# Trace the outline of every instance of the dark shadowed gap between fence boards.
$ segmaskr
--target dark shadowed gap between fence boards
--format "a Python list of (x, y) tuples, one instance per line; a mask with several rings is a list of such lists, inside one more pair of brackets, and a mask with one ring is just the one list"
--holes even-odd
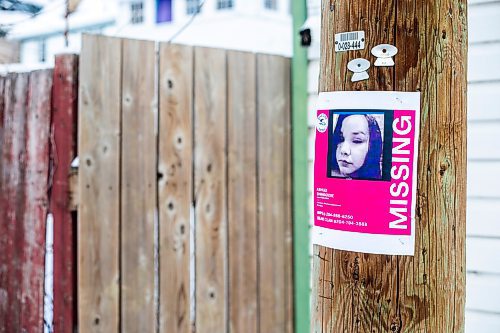
[(84, 35), (80, 62), (79, 117), (79, 151), (80, 155), (78, 229), (78, 317), (80, 332), (209, 332), (293, 332), (290, 91), (290, 60), (283, 57), (134, 40)]

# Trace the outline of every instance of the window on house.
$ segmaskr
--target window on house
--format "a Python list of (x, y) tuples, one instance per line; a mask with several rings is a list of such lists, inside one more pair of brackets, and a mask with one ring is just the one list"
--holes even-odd
[(131, 14), (131, 18), (130, 22), (133, 24), (139, 24), (144, 22), (144, 17), (143, 2), (133, 2), (130, 4)]
[(172, 0), (156, 0), (156, 23), (171, 22), (172, 20)]
[(233, 0), (217, 0), (217, 9), (219, 10), (224, 9), (228, 9), (233, 8)]
[(193, 15), (199, 13), (201, 1), (199, 0), (186, 0), (187, 11), (186, 9), (186, 11), (188, 15)]
[(266, 9), (276, 10), (277, 8), (277, 0), (264, 0), (264, 5)]

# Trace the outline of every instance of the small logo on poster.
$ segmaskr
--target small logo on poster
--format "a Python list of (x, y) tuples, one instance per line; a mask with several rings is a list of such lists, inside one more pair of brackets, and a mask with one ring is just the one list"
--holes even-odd
[(328, 126), (328, 118), (326, 114), (324, 113), (322, 113), (318, 115), (317, 120), (317, 129), (320, 133), (324, 133), (327, 130)]

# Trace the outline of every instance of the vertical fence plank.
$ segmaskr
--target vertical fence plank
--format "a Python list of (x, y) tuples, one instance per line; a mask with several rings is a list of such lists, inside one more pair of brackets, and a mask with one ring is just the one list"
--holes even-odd
[(285, 296), (284, 300), (285, 304), (285, 332), (290, 333), (294, 332), (294, 261), (293, 230), (294, 226), (293, 222), (292, 199), (292, 137), (291, 92), (291, 60), (286, 58), (282, 58), (281, 73), (282, 77), (280, 86), (285, 100), (283, 108), (284, 136), (284, 143), (283, 147), (284, 151), (284, 168), (283, 172), (284, 182), (284, 190), (283, 203), (285, 228), (283, 238), (284, 236), (285, 266)]
[(26, 121), (26, 151), (25, 164), (26, 162), (24, 189), (25, 196), (24, 203), (24, 217), (17, 223), (22, 223), (24, 231), (24, 240), (22, 244), (22, 305), (21, 309), (22, 317), (20, 331), (32, 332), (40, 331), (43, 326), (44, 269), (45, 255), (45, 228), (48, 203), (49, 157), (51, 106), (52, 70), (41, 70), (30, 73), (29, 82), (29, 94), (28, 109)]
[(227, 332), (227, 326), (227, 252), (226, 161), (226, 58), (225, 51), (205, 48), (195, 48), (195, 136), (195, 211), (196, 229), (195, 233), (196, 245), (196, 329), (197, 333)]
[(54, 261), (53, 297), (54, 325), (54, 333), (72, 332), (76, 324), (76, 241), (76, 228), (70, 211), (69, 192), (70, 192), (69, 177), (70, 165), (76, 155), (77, 135), (77, 108), (78, 86), (78, 56), (69, 54), (56, 56), (54, 70), (52, 96), (52, 121), (54, 146), (52, 144), (52, 156), (54, 167), (52, 188), (50, 202), (50, 207), (54, 220), (54, 241), (53, 245)]
[(156, 148), (155, 121), (156, 113), (155, 90), (155, 47), (154, 42), (124, 39), (123, 44), (122, 103), (122, 140), (121, 165), (122, 169), (121, 194), (121, 332), (155, 333), (154, 276), (154, 218), (156, 203)]
[[(7, 92), (5, 88), (6, 78), (5, 76), (0, 76), (0, 199), (3, 199), (1, 194), (3, 190), (2, 184), (3, 172), (2, 170), (4, 162), (3, 161), (3, 154), (4, 144), (3, 140), (4, 126), (5, 104), (5, 96)], [(1, 236), (0, 237), (0, 288), (2, 287), (2, 278), (3, 274), (2, 269), (7, 268), (2, 265), (4, 265), (3, 256), (6, 248), (5, 245), (6, 238)], [(3, 234), (6, 230), (1, 228), (3, 228), (3, 224), (5, 219), (1, 218), (0, 221), (0, 234)], [(0, 215), (3, 211), (2, 204), (0, 201)], [(0, 303), (0, 319), (1, 317), (2, 310), (1, 300)], [(3, 291), (0, 289), (0, 293)]]
[(0, 243), (1, 247), (0, 252), (0, 332), (4, 333), (18, 331), (21, 326), (22, 306), (22, 290), (21, 286), (22, 270), (22, 244), (24, 240), (23, 217), (24, 186), (21, 185), (25, 182), (26, 128), (26, 121), (29, 74), (24, 73), (20, 74), (12, 73), (5, 78), (5, 87), (2, 152), (1, 198), (0, 202), (1, 208)]
[(192, 139), (193, 81), (193, 48), (189, 47), (169, 44), (160, 44), (160, 63), (159, 88), (160, 94), (159, 117), (159, 205), (160, 259), (160, 333), (190, 333), (190, 209), (192, 201)]
[(292, 274), (290, 253), (292, 249), (291, 238), (290, 193), (290, 165), (290, 135), (289, 74), (290, 68), (289, 61), (281, 57), (265, 55), (259, 55), (257, 59), (258, 115), (258, 174), (259, 234), (260, 328), (260, 332), (286, 332), (289, 328), (288, 321), (294, 321), (290, 311), (291, 307), (289, 295), (293, 294)]
[[(2, 163), (3, 149), (3, 128), (4, 112), (5, 108), (4, 97), (6, 92), (4, 88), (5, 86), (6, 77), (4, 76), (0, 76), (0, 192), (2, 188), (1, 182), (2, 180), (1, 174), (2, 176), (2, 167), (3, 161)], [(1, 236), (0, 239), (0, 249), (3, 249), (1, 244)]]
[(120, 178), (120, 149), (121, 53), (121, 40), (101, 36), (83, 35), (80, 69), (79, 112), (80, 133), (79, 138), (80, 169), (79, 174), (79, 188), (80, 202), (78, 214), (78, 302), (79, 310), (78, 319), (80, 332), (94, 332), (111, 333), (119, 331), (119, 252)]
[(229, 325), (231, 333), (257, 333), (257, 217), (256, 164), (256, 56), (250, 53), (234, 52), (228, 52), (228, 180), (228, 236), (229, 276)]

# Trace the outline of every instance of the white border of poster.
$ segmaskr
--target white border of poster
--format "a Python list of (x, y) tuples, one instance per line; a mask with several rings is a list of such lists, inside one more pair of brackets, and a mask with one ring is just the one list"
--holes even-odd
[[(337, 109), (368, 110), (376, 109), (387, 110), (415, 110), (415, 132), (412, 185), (411, 194), (412, 201), (411, 212), (411, 235), (396, 235), (368, 233), (339, 230), (317, 226), (313, 226), (312, 239), (313, 244), (321, 245), (331, 248), (343, 250), (376, 254), (399, 255), (414, 255), (415, 237), (415, 215), (417, 180), (417, 170), (420, 124), (420, 92), (415, 92), (348, 91), (350, 92), (330, 92), (320, 93), (316, 110), (333, 110)], [(315, 216), (317, 207), (314, 207)], [(315, 135), (319, 131), (315, 129)]]

